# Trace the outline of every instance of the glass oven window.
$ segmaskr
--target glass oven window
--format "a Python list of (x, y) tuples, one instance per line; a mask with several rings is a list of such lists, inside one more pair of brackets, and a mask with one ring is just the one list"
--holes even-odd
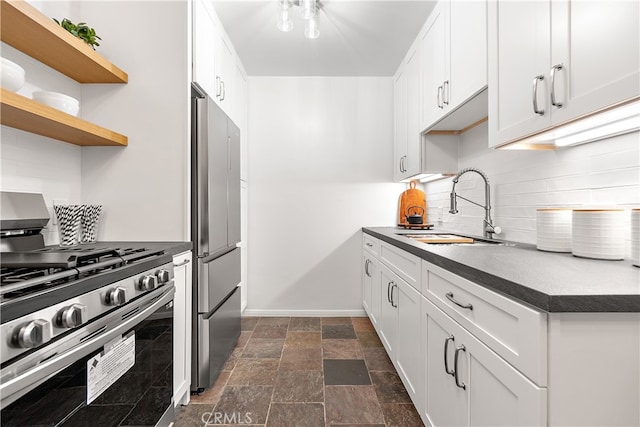
[(87, 362), (101, 351), (95, 352), (73, 363), (2, 410), (0, 415), (3, 427), (48, 426), (94, 426), (98, 427), (119, 426), (155, 426), (167, 409), (172, 406), (173, 381), (173, 301), (150, 316), (124, 335), (126, 336), (133, 331), (135, 335), (135, 365), (88, 406), (86, 402), (87, 396)]

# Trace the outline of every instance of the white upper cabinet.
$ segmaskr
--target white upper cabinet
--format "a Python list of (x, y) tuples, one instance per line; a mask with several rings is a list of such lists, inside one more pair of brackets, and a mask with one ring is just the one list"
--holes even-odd
[(637, 97), (640, 93), (640, 4), (636, 1), (583, 1), (579, 0), (513, 1), (498, 0), (489, 2), (488, 6), (490, 146), (497, 146), (538, 132), (623, 101)]
[[(442, 0), (434, 8), (421, 34), (422, 76), (423, 109), (421, 126), (423, 130), (429, 129), (441, 119), (450, 114), (487, 86), (486, 1), (460, 1)], [(471, 124), (473, 117), (466, 124)]]
[(393, 84), (394, 98), (394, 181), (400, 181), (406, 177), (406, 169), (405, 165), (407, 156), (407, 91), (406, 72), (405, 67), (401, 65), (394, 78)]
[(210, 9), (204, 0), (194, 0), (193, 7), (193, 78), (206, 92), (209, 96), (214, 97), (217, 91), (214, 46), (214, 41), (216, 38), (216, 27), (215, 20)]
[(394, 180), (399, 181), (417, 175), (420, 171), (421, 164), (420, 151), (421, 140), (420, 117), (421, 100), (420, 93), (420, 55), (418, 43), (414, 43), (396, 73), (394, 80), (394, 109), (395, 113), (394, 126)]
[[(234, 48), (216, 14), (210, 2), (206, 0), (193, 0), (193, 78), (234, 122), (238, 123), (243, 118), (238, 118), (234, 109), (238, 109), (239, 114), (244, 114), (245, 106), (234, 105), (238, 103), (246, 103), (242, 94), (236, 94), (236, 90), (242, 90), (242, 82), (236, 85), (238, 59)], [(246, 84), (246, 74), (243, 80)]]
[(454, 0), (449, 2), (449, 59), (450, 63), (449, 76), (450, 83), (446, 85), (445, 98), (448, 102), (447, 107), (451, 110), (461, 105), (487, 86), (487, 36), (486, 1), (466, 1)]
[(220, 107), (235, 121), (233, 116), (234, 82), (236, 70), (236, 59), (233, 47), (224, 31), (219, 31), (215, 40), (214, 46), (215, 50), (214, 54), (216, 59), (215, 64), (215, 76), (217, 88), (215, 95), (215, 99)]
[(429, 17), (420, 38), (420, 45), (422, 60), (422, 98), (423, 102), (421, 126), (424, 130), (444, 115), (445, 99), (444, 101), (445, 82), (448, 71), (447, 50), (446, 46), (447, 40), (446, 34), (448, 30), (446, 10), (449, 2), (441, 1), (436, 6)]
[(555, 77), (555, 105), (552, 105), (552, 124), (561, 123), (571, 119), (636, 96), (640, 95), (640, 3), (636, 1), (607, 0), (597, 1), (563, 1), (552, 1), (551, 14), (552, 18), (551, 35), (551, 66), (556, 68)]

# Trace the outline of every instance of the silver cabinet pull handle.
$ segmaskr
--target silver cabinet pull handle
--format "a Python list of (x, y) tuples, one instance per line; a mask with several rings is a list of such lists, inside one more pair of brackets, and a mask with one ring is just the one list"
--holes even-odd
[(544, 115), (544, 109), (540, 110), (538, 109), (537, 96), (538, 82), (544, 80), (544, 75), (539, 75), (533, 78), (533, 89), (532, 93), (533, 101), (533, 107), (534, 113), (538, 114), (539, 115)]
[(390, 288), (393, 282), (388, 282), (388, 286), (387, 291), (388, 302), (391, 303), (391, 299), (390, 292), (391, 292)]
[(216, 97), (218, 97), (218, 99), (221, 95), (221, 89), (222, 91), (221, 84), (221, 80), (220, 76), (216, 76)]
[(368, 277), (372, 277), (371, 276), (369, 272), (369, 265), (371, 261), (368, 258), (365, 262), (365, 273)]
[(443, 84), (443, 104), (449, 105), (449, 82), (447, 79)]
[(182, 266), (188, 264), (190, 261), (191, 260), (187, 259), (186, 260), (178, 264), (174, 264), (174, 268)]
[(460, 346), (456, 348), (454, 355), (454, 376), (455, 382), (457, 387), (464, 389), (462, 390), (466, 389), (466, 384), (465, 386), (464, 382), (460, 383), (458, 375), (459, 369), (458, 360), (460, 351), (466, 351), (466, 349), (464, 345), (460, 345)]
[(450, 292), (446, 294), (447, 299), (462, 308), (465, 309), (473, 310), (473, 305), (469, 303), (465, 304), (463, 304), (455, 300), (454, 296), (452, 292)]
[(448, 354), (448, 346), (449, 342), (454, 342), (455, 339), (453, 335), (451, 335), (445, 339), (444, 348), (444, 362), (445, 372), (449, 375), (455, 376), (454, 375), (454, 371), (449, 369), (448, 364), (447, 356)]
[(374, 246), (372, 244), (367, 242), (366, 245), (367, 246), (372, 248)]
[(403, 167), (404, 160), (404, 156), (402, 156), (399, 161), (399, 169), (401, 173), (404, 172)]
[(407, 156), (405, 156), (407, 155), (403, 156), (403, 161), (402, 165), (403, 169), (402, 173), (407, 172), (406, 164)]
[(443, 109), (443, 106), (441, 100), (442, 98), (443, 86), (438, 86), (437, 93), (437, 107), (441, 109)]
[(555, 65), (551, 68), (550, 73), (551, 98), (551, 104), (557, 108), (561, 108), (564, 104), (562, 102), (558, 102), (556, 101), (555, 90), (555, 72), (563, 69), (563, 64), (561, 63), (556, 65)]
[(398, 285), (394, 283), (392, 287), (391, 288), (391, 305), (395, 308), (399, 307), (396, 305), (398, 304), (394, 304), (394, 297), (393, 299), (394, 293), (394, 289), (398, 287)]
[(221, 96), (220, 101), (223, 101), (226, 97), (226, 90), (224, 81), (221, 81), (222, 89), (222, 98)]

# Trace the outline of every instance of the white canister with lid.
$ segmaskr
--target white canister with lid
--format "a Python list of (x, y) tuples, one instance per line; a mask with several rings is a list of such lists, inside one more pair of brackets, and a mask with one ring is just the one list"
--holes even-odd
[(631, 214), (631, 257), (633, 265), (640, 267), (640, 209), (632, 209)]
[(626, 238), (625, 227), (625, 214), (623, 209), (574, 209), (572, 216), (572, 254), (579, 257), (609, 260), (622, 260), (625, 256), (625, 242)]
[(556, 252), (571, 252), (572, 218), (572, 210), (565, 208), (542, 208), (537, 210), (537, 220), (536, 224), (537, 234), (537, 249), (545, 251)]

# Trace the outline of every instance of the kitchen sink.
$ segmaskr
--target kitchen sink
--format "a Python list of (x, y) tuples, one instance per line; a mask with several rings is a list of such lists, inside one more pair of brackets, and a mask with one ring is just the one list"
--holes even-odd
[(468, 246), (515, 246), (515, 244), (513, 243), (496, 240), (486, 239), (456, 234), (444, 233), (435, 233), (412, 234), (405, 234), (397, 233), (398, 235), (412, 239), (414, 241), (430, 245), (445, 245)]

